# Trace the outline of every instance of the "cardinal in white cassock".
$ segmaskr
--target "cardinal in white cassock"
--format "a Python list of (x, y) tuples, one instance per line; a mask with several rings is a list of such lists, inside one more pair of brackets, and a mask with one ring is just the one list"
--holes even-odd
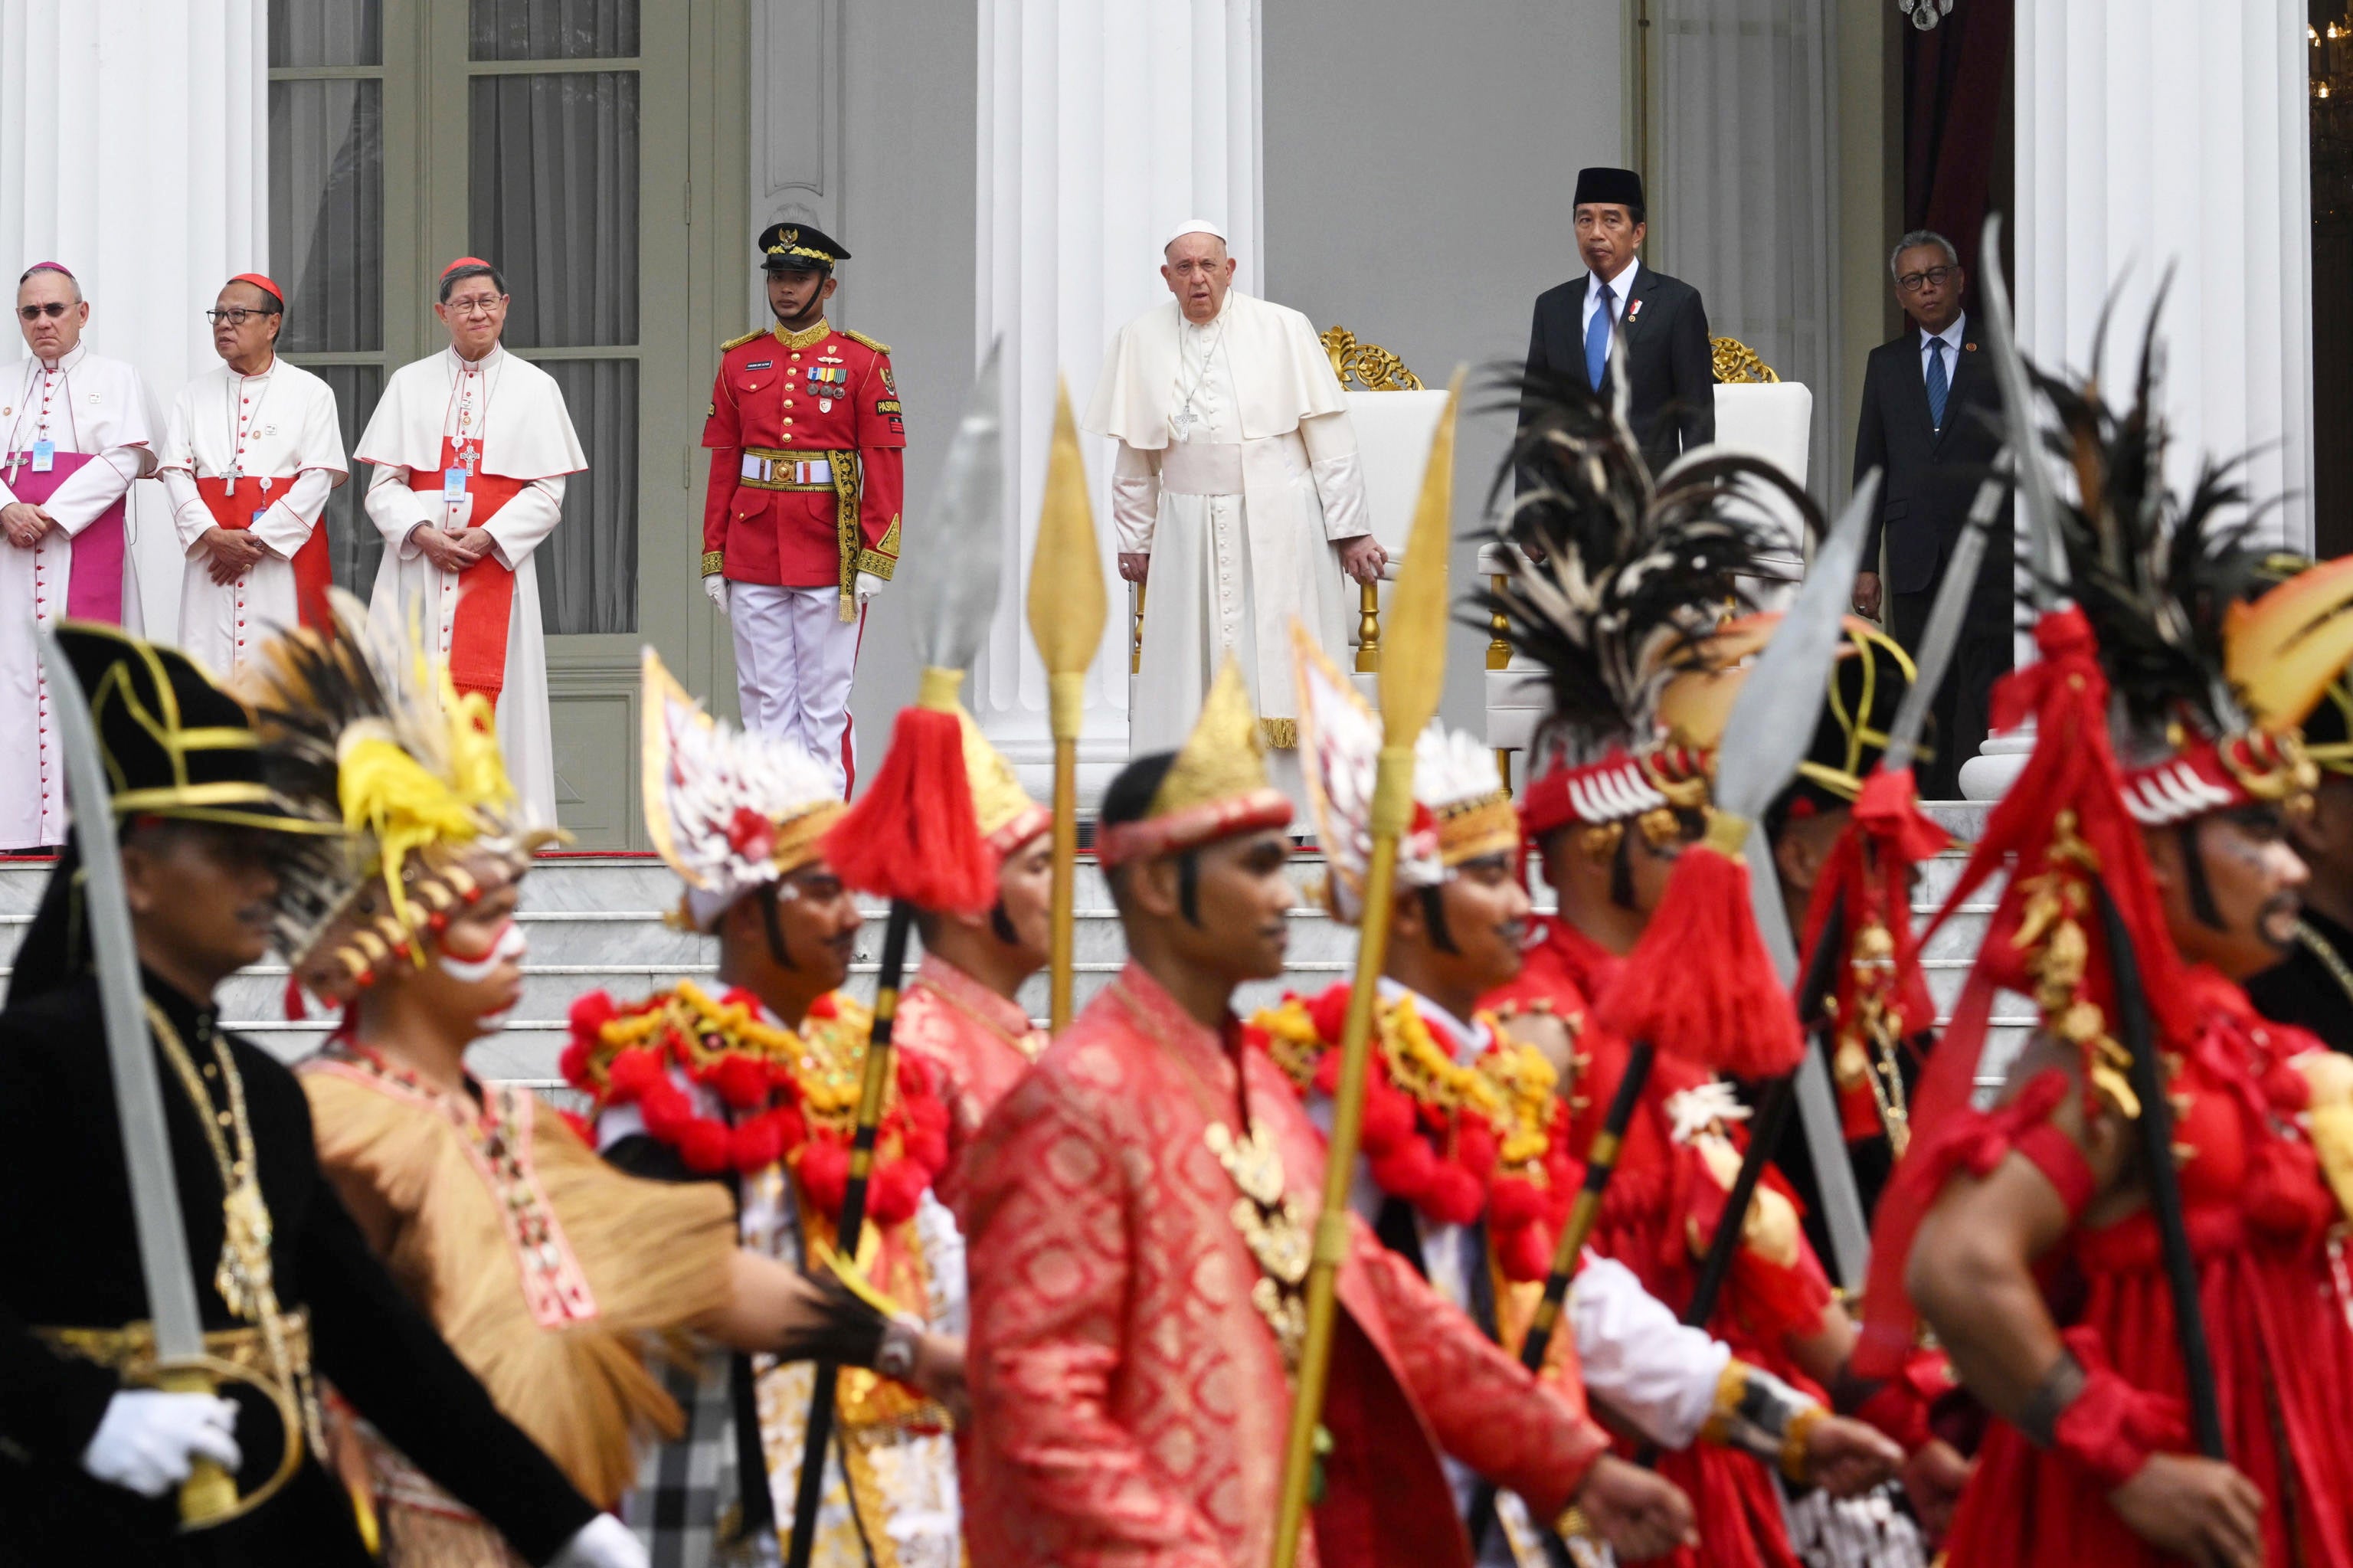
[(557, 822), (544, 640), (533, 556), (561, 519), (566, 476), (588, 467), (558, 385), (549, 374), (500, 345), (510, 296), (491, 264), (466, 256), (443, 270), (436, 312), (450, 334), (451, 347), (396, 370), (358, 444), (356, 456), (375, 465), (364, 505), (386, 543), (371, 603), (371, 617), (405, 637), (413, 620), (421, 626), (427, 652), (448, 662), (455, 688), (490, 698), (506, 768), (528, 820), (551, 827)]
[(1178, 748), (1189, 732), (1217, 667), (1229, 655), (1240, 662), (1261, 722), (1273, 781), (1298, 803), (1305, 800), (1296, 754), (1296, 700), (1289, 670), (1288, 622), (1296, 616), (1336, 659), (1343, 654), (1351, 593), (1346, 580), (1374, 581), (1388, 557), (1372, 535), (1359, 454), (1344, 393), (1314, 330), (1303, 313), (1232, 290), (1235, 264), (1218, 224), (1195, 217), (1169, 238), (1161, 271), (1175, 298), (1126, 323), (1110, 344), (1082, 428), (1118, 440), (1113, 499), (1122, 577), (1147, 587), (1130, 739), (1134, 755)]
[(50, 695), (38, 662), (34, 625), (66, 616), (142, 628), (137, 591), (126, 543), (127, 493), (132, 481), (153, 471), (152, 411), (144, 387), (130, 364), (93, 355), (79, 342), (90, 311), (73, 275), (60, 262), (37, 262), (20, 277), (16, 307), (29, 355), (0, 371), (0, 850), (64, 842), (67, 827), (61, 758), (52, 732)]
[(296, 624), (325, 626), (332, 570), (328, 544), (319, 524), (330, 493), (347, 479), (347, 467), (333, 392), (321, 377), (274, 355), (283, 318), (284, 292), (264, 274), (246, 272), (224, 285), (207, 315), (221, 364), (183, 387), (173, 406), (158, 467), (185, 556), (177, 641), (183, 649), (225, 683), (278, 631)]

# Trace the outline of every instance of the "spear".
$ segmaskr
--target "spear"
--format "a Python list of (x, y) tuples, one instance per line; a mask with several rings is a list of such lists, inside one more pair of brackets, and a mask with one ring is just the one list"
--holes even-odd
[(1273, 1557), (1273, 1568), (1292, 1568), (1303, 1533), (1333, 1343), (1337, 1268), (1348, 1252), (1348, 1202), (1365, 1096), (1372, 1018), (1385, 952), (1400, 840), (1412, 817), (1414, 745), (1436, 711), (1443, 682), (1456, 410), (1466, 372), (1457, 369), (1430, 447), (1417, 509), (1395, 586), (1388, 627), (1388, 652), (1377, 678), (1383, 736), (1370, 817), (1372, 842), (1355, 977), (1345, 1022), (1324, 1189), (1306, 1287), (1306, 1323), (1286, 1449)]
[(1092, 509), (1066, 383), (1058, 382), (1056, 416), (1027, 601), (1028, 625), (1048, 673), (1050, 724), (1054, 746), (1052, 902), (1050, 1027), (1057, 1032), (1068, 1024), (1072, 1012), (1076, 840), (1076, 747), (1083, 719), (1085, 676), (1100, 647), (1107, 616), (1107, 600)]
[[(844, 1198), (836, 1226), (838, 1254), (858, 1258), (882, 1105), (892, 1075), (892, 1037), (913, 910), (984, 910), (995, 897), (995, 875), (979, 836), (964, 766), (956, 692), (994, 618), (1001, 568), (1003, 505), (997, 345), (992, 345), (949, 448), (921, 550), (911, 553), (908, 594), (923, 671), (917, 703), (898, 715), (890, 749), (867, 791), (828, 833), (825, 855), (846, 885), (891, 898)], [(790, 1568), (807, 1568), (814, 1544), (838, 1382), (838, 1362), (819, 1361), (806, 1427), (787, 1562)]]

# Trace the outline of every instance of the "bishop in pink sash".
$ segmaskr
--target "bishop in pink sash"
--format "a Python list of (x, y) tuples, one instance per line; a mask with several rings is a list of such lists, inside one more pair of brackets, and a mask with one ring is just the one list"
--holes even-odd
[(153, 468), (149, 404), (136, 371), (129, 364), (91, 355), (79, 342), (90, 311), (78, 282), (62, 264), (44, 260), (22, 274), (16, 296), (16, 315), (30, 354), (0, 372), (0, 850), (62, 842), (66, 828), (60, 758), (52, 732), (50, 694), (39, 670), (34, 623), (68, 615), (142, 629), (126, 542), (127, 489)]

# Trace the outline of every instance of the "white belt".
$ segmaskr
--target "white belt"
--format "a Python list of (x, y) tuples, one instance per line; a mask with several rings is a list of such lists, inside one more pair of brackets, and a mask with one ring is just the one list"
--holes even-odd
[(1244, 493), (1242, 444), (1236, 442), (1174, 442), (1164, 451), (1161, 468), (1162, 487), (1166, 493), (1215, 496)]
[(744, 479), (774, 483), (794, 483), (831, 487), (833, 483), (832, 465), (827, 461), (780, 461), (747, 454), (741, 459), (740, 476)]

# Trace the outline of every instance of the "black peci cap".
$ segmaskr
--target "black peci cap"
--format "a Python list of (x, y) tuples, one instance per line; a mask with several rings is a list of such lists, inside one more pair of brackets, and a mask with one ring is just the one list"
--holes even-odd
[(1572, 207), (1596, 203), (1621, 205), (1635, 212), (1646, 210), (1641, 175), (1632, 170), (1601, 166), (1581, 168), (1576, 184)]
[(802, 224), (776, 223), (763, 230), (756, 243), (762, 255), (764, 270), (812, 270), (829, 272), (837, 262), (850, 259), (850, 253), (836, 240), (817, 228)]

